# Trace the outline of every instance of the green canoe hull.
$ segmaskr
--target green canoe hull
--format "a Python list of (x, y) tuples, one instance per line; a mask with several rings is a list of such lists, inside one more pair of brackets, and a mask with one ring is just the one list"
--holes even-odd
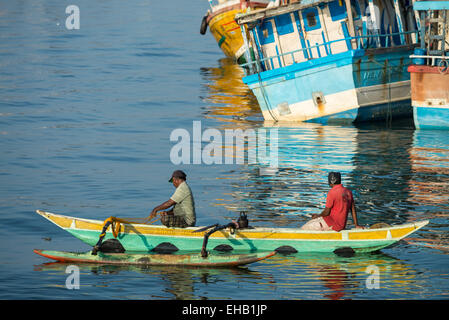
[[(372, 252), (390, 246), (399, 240), (383, 240), (345, 241), (337, 241), (309, 240), (305, 241), (293, 240), (277, 240), (249, 239), (225, 238), (214, 238), (210, 237), (207, 246), (208, 250), (224, 245), (232, 247), (232, 252), (265, 251), (274, 251), (282, 247), (287, 248), (291, 248), (298, 252), (333, 252), (338, 249), (345, 248), (351, 248), (357, 252)], [(203, 242), (203, 238), (178, 238), (166, 236), (149, 236), (145, 237), (139, 236), (132, 236), (124, 234), (116, 237), (127, 251), (141, 252), (146, 251), (150, 252), (160, 244), (165, 243), (170, 243), (182, 251), (191, 251), (195, 249), (201, 250)], [(96, 244), (99, 236), (99, 232), (95, 232), (83, 230), (66, 230), (71, 234), (85, 243), (92, 246)], [(114, 238), (112, 234), (106, 234), (105, 240)]]

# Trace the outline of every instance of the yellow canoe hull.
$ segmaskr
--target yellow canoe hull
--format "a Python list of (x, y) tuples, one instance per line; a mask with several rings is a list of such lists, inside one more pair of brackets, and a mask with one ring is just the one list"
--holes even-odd
[[(355, 251), (364, 252), (375, 251), (390, 245), (404, 238), (428, 224), (428, 220), (377, 229), (359, 229), (343, 230), (339, 232), (331, 231), (307, 231), (294, 228), (257, 228), (238, 230), (233, 234), (226, 229), (210, 235), (208, 248), (212, 249), (219, 245), (228, 245), (234, 250), (252, 250), (273, 251), (281, 247), (287, 247), (299, 252), (331, 252), (341, 248), (350, 248)], [(180, 250), (199, 250), (202, 245), (204, 232), (193, 232), (202, 227), (176, 228), (169, 228), (160, 225), (128, 224), (122, 224), (119, 231), (118, 239), (127, 251), (150, 251), (162, 243), (169, 242)], [(94, 220), (65, 216), (37, 210), (37, 213), (91, 246), (96, 244), (104, 221)], [(107, 232), (105, 239), (112, 238), (112, 232)]]

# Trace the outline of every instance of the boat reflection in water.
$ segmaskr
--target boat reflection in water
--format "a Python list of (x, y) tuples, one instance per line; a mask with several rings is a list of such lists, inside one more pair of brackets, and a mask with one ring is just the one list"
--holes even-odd
[(218, 61), (219, 65), (218, 67), (201, 68), (201, 74), (204, 80), (204, 84), (206, 93), (203, 99), (208, 105), (204, 113), (205, 118), (217, 119), (221, 122), (237, 123), (235, 122), (249, 122), (260, 121), (261, 117), (260, 111), (255, 97), (241, 79), (244, 74), (243, 69), (228, 58), (223, 58)]
[[(202, 268), (174, 266), (132, 266), (77, 264), (80, 270), (80, 287), (99, 287), (104, 299), (136, 299), (132, 296), (120, 296), (120, 288), (135, 288), (137, 298), (145, 296), (151, 299), (174, 299), (181, 300), (204, 299), (221, 299), (235, 297), (235, 284), (243, 285), (246, 281), (250, 286), (253, 282), (271, 284), (274, 278), (268, 273), (262, 273), (241, 267), (237, 268)], [(71, 264), (56, 262), (52, 262), (34, 266), (34, 271), (54, 274), (59, 272), (63, 278), (67, 277), (66, 268)], [(219, 285), (226, 282), (232, 283), (231, 290), (224, 285)], [(60, 284), (51, 284), (57, 287), (65, 288), (63, 280)], [(104, 290), (108, 287), (112, 290)], [(243, 295), (240, 299), (246, 299)], [(238, 281), (235, 279), (243, 279)]]
[[(380, 276), (380, 285), (384, 290), (388, 285), (388, 295), (392, 291), (399, 297), (407, 296), (407, 291), (420, 284), (418, 273), (411, 264), (382, 253), (375, 253), (348, 257), (326, 254), (304, 254), (278, 255), (247, 268), (196, 268), (151, 266), (147, 267), (127, 266), (95, 265), (80, 264), (80, 287), (97, 287), (105, 297), (133, 299), (133, 297), (120, 296), (121, 287), (135, 287), (138, 292), (136, 296), (144, 295), (151, 299), (200, 299), (206, 297), (210, 299), (224, 299), (235, 296), (239, 287), (250, 287), (262, 299), (291, 299), (307, 297), (309, 299), (346, 299), (357, 298), (359, 292), (370, 292), (370, 285), (377, 285), (370, 280), (370, 268), (376, 267)], [(46, 263), (35, 267), (35, 271), (50, 273), (60, 273), (64, 279), (67, 275), (65, 271), (69, 264), (61, 263)], [(373, 297), (381, 298), (387, 291), (371, 290)], [(154, 287), (153, 283), (163, 284), (163, 291)], [(55, 286), (64, 287), (64, 282)]]
[(437, 130), (415, 130), (413, 138), (413, 144), (409, 151), (411, 162), (412, 174), (409, 183), (411, 198), (410, 200), (421, 205), (410, 210), (414, 220), (419, 220), (421, 217), (430, 215), (438, 222), (432, 230), (424, 230), (420, 233), (420, 237), (412, 239), (413, 243), (419, 245), (440, 250), (442, 253), (449, 254), (449, 229), (446, 222), (449, 217), (448, 211), (449, 207), (449, 141), (446, 136)]
[[(282, 292), (288, 291), (292, 297), (278, 297), (291, 299), (296, 296), (305, 296), (309, 299), (354, 299), (361, 292), (365, 293), (367, 297), (371, 296), (377, 299), (382, 299), (384, 295), (390, 297), (407, 297), (410, 290), (421, 283), (418, 273), (411, 264), (383, 253), (379, 252), (351, 257), (342, 257), (334, 255), (314, 253), (290, 255), (286, 256), (278, 255), (261, 263), (261, 272), (268, 270), (282, 270), (282, 275), (277, 274), (276, 281), (273, 285), (273, 289)], [(375, 279), (377, 271), (379, 278)]]
[(413, 146), (410, 150), (410, 155), (413, 175), (410, 181), (410, 188), (414, 189), (413, 198), (418, 202), (424, 203), (434, 206), (437, 214), (442, 214), (444, 210), (448, 208), (449, 190), (449, 141), (445, 135), (441, 135), (440, 131), (432, 131), (424, 132), (416, 130), (413, 136)]

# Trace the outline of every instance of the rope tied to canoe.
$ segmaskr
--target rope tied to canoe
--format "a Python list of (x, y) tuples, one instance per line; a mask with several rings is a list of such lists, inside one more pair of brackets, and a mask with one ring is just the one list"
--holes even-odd
[(108, 229), (111, 225), (111, 230), (114, 238), (117, 238), (120, 232), (121, 224), (142, 224), (149, 225), (154, 223), (162, 218), (161, 216), (151, 221), (151, 215), (145, 218), (129, 218), (125, 219), (112, 216), (107, 218), (103, 223), (101, 232), (97, 244), (93, 248), (92, 255), (96, 255), (102, 243)]
[[(120, 231), (121, 224), (144, 224), (148, 225), (153, 223), (161, 219), (162, 215), (151, 222), (152, 217), (151, 215), (145, 218), (132, 218), (124, 219), (111, 216), (104, 221), (102, 229), (97, 244), (93, 248), (91, 254), (96, 255), (99, 250), (108, 229), (111, 225), (111, 230), (113, 234), (114, 238), (117, 238)], [(242, 211), (237, 221), (234, 220), (230, 223), (223, 225), (216, 224), (203, 228), (198, 229), (192, 232), (199, 232), (208, 231), (204, 233), (203, 245), (201, 251), (201, 256), (206, 259), (208, 255), (207, 248), (206, 250), (209, 237), (211, 235), (217, 231), (229, 228), (229, 233), (234, 234), (235, 230), (238, 229), (248, 228), (248, 221), (246, 213)]]

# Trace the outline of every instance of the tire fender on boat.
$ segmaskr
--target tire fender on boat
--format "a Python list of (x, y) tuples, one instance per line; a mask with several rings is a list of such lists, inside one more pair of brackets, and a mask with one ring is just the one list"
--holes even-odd
[(209, 13), (207, 13), (202, 19), (200, 30), (200, 34), (204, 35), (206, 33), (208, 24), (207, 20)]

